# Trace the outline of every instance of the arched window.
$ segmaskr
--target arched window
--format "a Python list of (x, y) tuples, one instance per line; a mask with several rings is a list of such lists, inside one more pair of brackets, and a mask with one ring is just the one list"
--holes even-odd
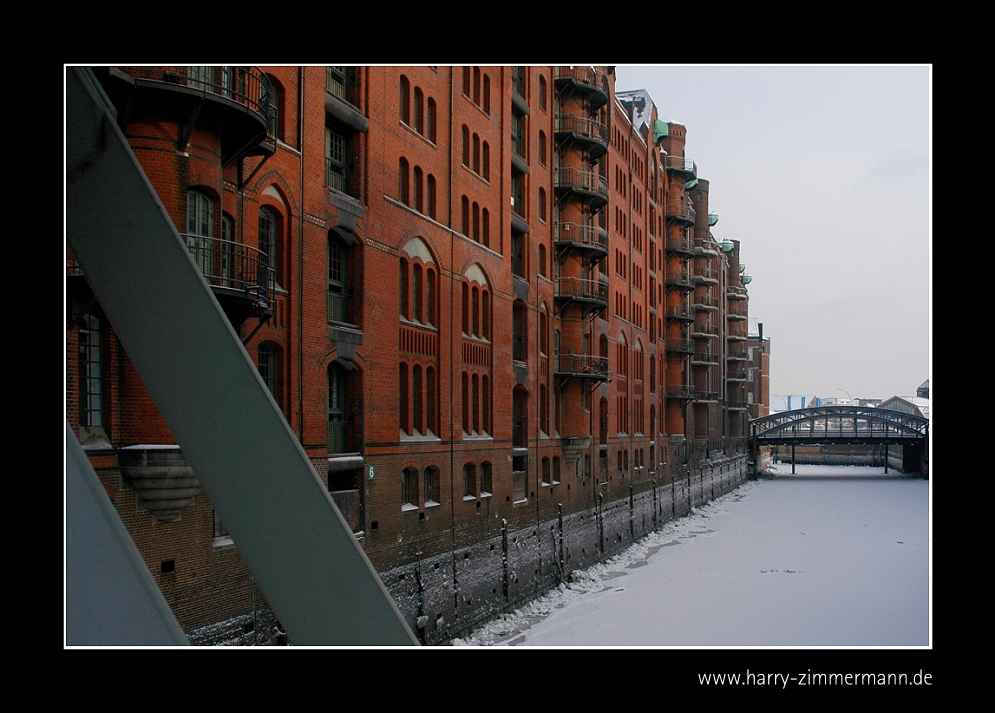
[(410, 124), (410, 83), (406, 76), (402, 75), (400, 78), (400, 95), (399, 99), (400, 111), (400, 120), (406, 124)]
[(410, 205), (409, 164), (405, 158), (401, 157), (399, 160), (399, 200), (406, 205)]
[(414, 96), (414, 106), (413, 110), (414, 116), (414, 121), (413, 128), (419, 133), (424, 135), (425, 131), (424, 102), (424, 96), (421, 88), (416, 86)]
[(424, 192), (423, 174), (422, 170), (419, 166), (415, 166), (413, 173), (413, 202), (412, 207), (419, 212), (424, 212)]
[(545, 131), (540, 130), (539, 134), (538, 155), (540, 164), (545, 165), (547, 164), (547, 143)]
[(409, 384), (408, 365), (402, 361), (399, 366), (398, 398), (400, 431), (411, 434), (410, 417), (410, 412), (408, 399), (409, 389)]
[(437, 113), (435, 99), (429, 98), (427, 103), (426, 124), (426, 131), (425, 135), (432, 143), (436, 143), (436, 119)]
[(547, 82), (544, 76), (539, 76), (539, 106), (544, 112), (547, 108)]
[(402, 510), (418, 509), (418, 469), (411, 467), (402, 470), (401, 483), (401, 500)]
[(270, 274), (277, 278), (279, 274), (280, 266), (278, 260), (279, 233), (277, 216), (271, 208), (265, 206), (260, 208), (259, 215), (259, 250), (268, 257)]
[(439, 468), (432, 466), (428, 466), (424, 472), (424, 506), (428, 507), (440, 504), (442, 499), (441, 494), (441, 485)]
[(482, 146), (482, 160), (481, 175), (484, 179), (489, 180), (489, 171), (490, 157), (489, 144), (487, 141), (483, 141)]
[(462, 125), (462, 164), (467, 167), (471, 166), (470, 136), (470, 132), (467, 125)]
[(187, 225), (185, 238), (187, 246), (204, 276), (211, 276), (211, 256), (214, 231), (214, 201), (206, 194), (197, 190), (189, 190), (187, 194)]
[(430, 217), (434, 219), (436, 218), (436, 180), (434, 176), (429, 174), (427, 178), (426, 191), (426, 214)]

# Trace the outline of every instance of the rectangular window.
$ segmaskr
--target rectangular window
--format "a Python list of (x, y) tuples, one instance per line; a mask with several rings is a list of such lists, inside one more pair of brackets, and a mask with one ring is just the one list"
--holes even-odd
[(347, 138), (343, 135), (326, 126), (326, 186), (342, 192), (347, 192), (348, 183), (347, 150)]
[(411, 468), (407, 468), (402, 471), (401, 486), (401, 490), (402, 510), (418, 509), (418, 470)]
[(102, 368), (99, 319), (87, 313), (81, 322), (79, 332), (79, 380), (80, 400), (79, 405), (80, 425), (88, 427), (102, 427)]

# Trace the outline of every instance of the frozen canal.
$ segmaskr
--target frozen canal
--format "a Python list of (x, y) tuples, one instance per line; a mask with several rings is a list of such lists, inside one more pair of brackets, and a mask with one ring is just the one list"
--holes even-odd
[(460, 645), (531, 646), (926, 646), (930, 645), (930, 483), (866, 467), (798, 466), (796, 476), (784, 464), (775, 466), (777, 476), (754, 481), (654, 533), (611, 561), (574, 575), (574, 581), (526, 607), (453, 643)]

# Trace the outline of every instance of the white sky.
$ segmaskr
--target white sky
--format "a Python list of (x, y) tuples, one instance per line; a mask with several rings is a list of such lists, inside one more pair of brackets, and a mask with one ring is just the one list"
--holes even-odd
[(764, 335), (771, 340), (771, 396), (794, 394), (862, 398), (910, 395), (930, 374), (931, 196), (931, 66), (618, 66), (616, 90), (647, 89), (663, 118), (675, 119), (687, 127), (686, 155), (697, 162), (699, 176), (710, 180), (710, 210), (721, 216), (712, 233), (741, 241), (741, 258), (751, 276), (749, 314), (764, 325)]

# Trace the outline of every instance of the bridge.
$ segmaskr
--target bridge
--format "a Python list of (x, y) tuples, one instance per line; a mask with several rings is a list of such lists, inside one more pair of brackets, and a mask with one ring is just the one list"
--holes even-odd
[(754, 457), (753, 462), (757, 464), (760, 448), (767, 446), (785, 445), (874, 444), (903, 446), (903, 462), (907, 464), (906, 471), (919, 470), (925, 474), (928, 460), (928, 437), (929, 421), (924, 417), (895, 410), (871, 407), (834, 405), (790, 410), (750, 420), (750, 450)]

